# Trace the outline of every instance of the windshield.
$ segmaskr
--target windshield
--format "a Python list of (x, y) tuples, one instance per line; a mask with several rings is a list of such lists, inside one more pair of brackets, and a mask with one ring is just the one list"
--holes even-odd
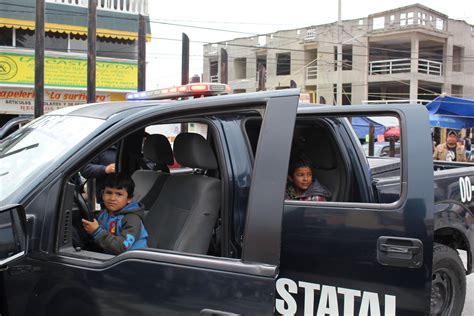
[(70, 116), (43, 116), (6, 138), (0, 142), (0, 202), (5, 200), (15, 191), (31, 181), (36, 176), (48, 166), (61, 159), (63, 155), (100, 125), (103, 121), (98, 119)]

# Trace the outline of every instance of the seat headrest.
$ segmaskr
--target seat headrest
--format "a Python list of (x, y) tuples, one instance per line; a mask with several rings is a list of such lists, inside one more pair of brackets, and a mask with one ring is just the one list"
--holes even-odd
[(156, 163), (170, 165), (174, 164), (173, 152), (170, 144), (168, 139), (164, 135), (158, 134), (154, 134), (147, 137), (144, 142), (143, 151), (144, 157)]
[(174, 154), (178, 163), (186, 167), (202, 169), (217, 169), (217, 162), (213, 151), (208, 141), (204, 137), (199, 134), (193, 133), (181, 133), (176, 138), (174, 142)]
[(337, 162), (336, 153), (334, 149), (333, 138), (326, 131), (322, 130), (311, 130), (310, 132), (306, 132), (301, 138), (297, 140), (297, 145), (293, 145), (299, 147), (297, 151), (301, 151), (311, 159), (314, 167), (317, 169), (325, 169), (329, 170), (337, 167)]

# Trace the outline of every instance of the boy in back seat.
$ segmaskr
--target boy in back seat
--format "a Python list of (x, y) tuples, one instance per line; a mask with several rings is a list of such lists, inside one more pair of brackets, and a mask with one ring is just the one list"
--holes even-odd
[(331, 195), (330, 191), (324, 186), (317, 181), (317, 179), (313, 178), (313, 170), (311, 162), (304, 154), (300, 154), (293, 156), (290, 160), (290, 164), (288, 172), (287, 185), (285, 195), (285, 200), (315, 201), (327, 201)]

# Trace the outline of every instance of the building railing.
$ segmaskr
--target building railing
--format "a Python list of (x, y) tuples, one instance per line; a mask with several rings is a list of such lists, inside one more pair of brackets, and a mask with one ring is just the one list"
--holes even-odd
[(442, 66), (444, 65), (440, 62), (423, 59), (419, 59), (418, 66), (418, 72), (430, 75), (434, 75), (441, 76), (443, 72)]
[(305, 74), (306, 81), (307, 80), (317, 79), (318, 70), (318, 66), (316, 65), (314, 66), (310, 66), (306, 67)]
[[(407, 73), (411, 71), (411, 58), (404, 58), (402, 59), (394, 59), (374, 61), (369, 62), (369, 75), (389, 74), (402, 73)], [(440, 62), (424, 59), (418, 59), (418, 72), (426, 74), (431, 75), (441, 76), (443, 74), (442, 63)]]
[(218, 83), (219, 81), (219, 76), (217, 75), (214, 75), (210, 76), (210, 82), (213, 83)]
[[(148, 0), (97, 0), (97, 9), (101, 10), (105, 10), (115, 12), (135, 14), (141, 14), (148, 15)], [(74, 6), (84, 7), (88, 7), (88, 0), (46, 0), (46, 2), (55, 3)]]
[(385, 74), (402, 73), (410, 72), (411, 68), (411, 60), (407, 58), (408, 59), (395, 59), (385, 60), (373, 61), (369, 62), (369, 75)]

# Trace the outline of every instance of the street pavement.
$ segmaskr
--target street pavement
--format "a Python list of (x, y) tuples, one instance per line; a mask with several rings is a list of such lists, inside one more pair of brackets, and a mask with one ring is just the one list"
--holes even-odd
[[(467, 276), (467, 282), (466, 299), (462, 316), (470, 316), (474, 315), (474, 274), (470, 274), (472, 275)], [(466, 265), (467, 260), (467, 256), (465, 251), (460, 251), (460, 254), (461, 258), (465, 265)]]

